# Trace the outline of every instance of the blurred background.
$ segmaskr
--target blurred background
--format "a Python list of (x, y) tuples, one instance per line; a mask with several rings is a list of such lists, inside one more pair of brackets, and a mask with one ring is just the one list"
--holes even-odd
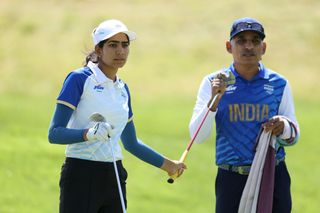
[[(318, 212), (320, 196), (320, 169), (318, 163), (320, 147), (317, 137), (318, 130), (317, 123), (320, 119), (319, 107), (320, 103), (319, 75), (320, 57), (320, 0), (275, 0), (263, 1), (249, 0), (245, 2), (233, 0), (223, 1), (195, 0), (109, 0), (105, 1), (89, 0), (1, 0), (0, 5), (0, 184), (0, 213), (58, 213), (60, 168), (64, 160), (64, 146), (49, 144), (47, 138), (48, 126), (64, 79), (69, 72), (82, 66), (85, 54), (93, 48), (90, 32), (103, 20), (113, 18), (122, 20), (129, 28), (137, 33), (138, 39), (131, 44), (129, 60), (126, 66), (119, 71), (119, 75), (130, 87), (136, 127), (139, 136), (144, 142), (170, 158), (179, 159), (189, 140), (188, 125), (196, 98), (198, 88), (203, 77), (210, 72), (229, 66), (233, 58), (225, 51), (225, 42), (228, 38), (231, 25), (235, 19), (246, 16), (254, 17), (263, 23), (266, 31), (267, 52), (262, 60), (266, 66), (284, 75), (289, 79), (294, 95), (296, 114), (300, 123), (301, 137), (297, 146), (287, 148), (287, 161), (292, 181), (293, 212), (300, 213)], [(193, 146), (186, 161), (188, 169), (183, 176), (172, 185), (166, 183), (167, 177), (164, 172), (141, 161), (124, 151), (125, 158), (124, 164), (129, 173), (127, 185), (128, 213), (153, 212), (159, 213), (172, 212), (188, 212), (193, 213), (214, 212), (214, 183), (216, 171), (214, 146), (214, 134), (205, 144)]]

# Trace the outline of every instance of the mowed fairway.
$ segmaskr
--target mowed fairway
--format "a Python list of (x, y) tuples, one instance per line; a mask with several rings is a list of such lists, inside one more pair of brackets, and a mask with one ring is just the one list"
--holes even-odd
[[(149, 1), (145, 0), (123, 1), (110, 0), (106, 1), (73, 0), (61, 1), (40, 1), (2, 0), (0, 4), (0, 185), (0, 213), (58, 213), (60, 168), (64, 159), (64, 146), (52, 145), (47, 142), (47, 130), (55, 105), (55, 101), (65, 77), (70, 71), (81, 66), (86, 52), (92, 49), (91, 32), (93, 27), (105, 19), (116, 18), (123, 21), (138, 34), (138, 40), (132, 43), (130, 56), (127, 65), (119, 71), (119, 76), (128, 83), (131, 90), (134, 118), (139, 138), (149, 145), (170, 158), (178, 159), (189, 141), (188, 126), (200, 82), (207, 73), (228, 66), (233, 58), (225, 51), (224, 44), (228, 37), (230, 25), (234, 19), (245, 16), (255, 17), (264, 23), (266, 32), (267, 52), (263, 59), (266, 65), (284, 75), (290, 80), (295, 99), (296, 111), (302, 134), (299, 142), (296, 146), (287, 148), (287, 161), (292, 181), (293, 213), (309, 213), (318, 212), (320, 196), (320, 167), (317, 162), (320, 151), (318, 122), (320, 118), (319, 60), (320, 50), (320, 2), (316, 0), (303, 1), (273, 0), (261, 3), (251, 0), (244, 3), (234, 0), (217, 2), (208, 0), (202, 1), (185, 0), (167, 1)], [(183, 176), (172, 185), (166, 184), (167, 176), (163, 171), (142, 162), (125, 151), (124, 164), (129, 174), (127, 185), (128, 213), (178, 213), (182, 212), (199, 213), (214, 212), (214, 179), (216, 172), (214, 146), (214, 134), (211, 138), (205, 144), (193, 146), (186, 161), (188, 169)]]

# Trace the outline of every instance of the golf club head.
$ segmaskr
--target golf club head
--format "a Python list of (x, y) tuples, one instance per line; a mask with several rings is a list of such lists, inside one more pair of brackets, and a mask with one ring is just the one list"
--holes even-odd
[(174, 183), (174, 179), (172, 178), (170, 178), (166, 181), (171, 184)]
[(216, 77), (223, 80), (226, 84), (227, 86), (230, 85), (235, 84), (235, 77), (231, 70), (230, 69), (226, 69), (218, 73)]
[(90, 116), (90, 120), (94, 122), (105, 122), (106, 121), (104, 117), (104, 116), (99, 113), (96, 112), (94, 113)]

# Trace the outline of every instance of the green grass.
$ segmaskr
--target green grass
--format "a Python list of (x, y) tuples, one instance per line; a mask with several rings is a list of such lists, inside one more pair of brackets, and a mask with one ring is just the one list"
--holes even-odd
[[(267, 52), (263, 59), (267, 66), (280, 72), (290, 80), (295, 99), (297, 115), (302, 133), (300, 141), (296, 146), (287, 148), (287, 162), (292, 178), (293, 212), (298, 213), (302, 212), (311, 213), (318, 211), (320, 167), (316, 165), (320, 147), (317, 137), (320, 114), (318, 108), (320, 104), (318, 83), (320, 79), (318, 73), (320, 49), (320, 26), (319, 1), (314, 0), (294, 1), (284, 0), (280, 2), (275, 0), (265, 2), (250, 0), (245, 3), (233, 0), (217, 2), (184, 0), (166, 1), (149, 1), (143, 0), (121, 1), (54, 0), (42, 1), (3, 0), (0, 4), (0, 68), (0, 182), (1, 186), (0, 199), (0, 213), (50, 213), (58, 212), (59, 189), (58, 184), (61, 165), (64, 159), (64, 146), (52, 145), (47, 142), (47, 131), (55, 104), (55, 99), (68, 72), (79, 67), (82, 63), (84, 56), (83, 52), (90, 50), (92, 45), (90, 34), (93, 27), (104, 19), (113, 18), (121, 19), (138, 34), (138, 40), (132, 43), (130, 59), (125, 68), (118, 73), (129, 84), (133, 99), (134, 118), (139, 138), (168, 157), (178, 159), (188, 142), (188, 123), (191, 116), (198, 88), (203, 76), (212, 71), (228, 66), (231, 61), (231, 56), (225, 52), (224, 42), (228, 36), (230, 25), (235, 18), (246, 16), (256, 17), (264, 23), (267, 35)], [(214, 180), (216, 169), (214, 162), (214, 142), (213, 135), (207, 143), (193, 146), (186, 162), (189, 168), (181, 179), (172, 185), (166, 183), (167, 176), (164, 172), (142, 162), (125, 151), (125, 165), (129, 173), (128, 185), (128, 212), (136, 213), (141, 212), (193, 212), (197, 213), (214, 212)]]

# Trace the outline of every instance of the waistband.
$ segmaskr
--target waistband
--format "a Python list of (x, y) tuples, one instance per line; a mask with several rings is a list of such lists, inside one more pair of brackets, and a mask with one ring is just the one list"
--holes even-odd
[[(222, 164), (223, 165), (218, 165), (219, 168), (225, 170), (235, 172), (242, 175), (249, 175), (250, 169), (251, 169), (251, 165), (236, 166), (232, 165)], [(280, 159), (276, 159), (276, 166), (277, 166), (282, 162), (284, 162), (284, 158)]]
[[(109, 162), (95, 161), (82, 159), (76, 158), (66, 157), (65, 162), (65, 164), (71, 164), (77, 166), (91, 166), (103, 168), (112, 168), (113, 170), (113, 162)], [(117, 167), (121, 166), (122, 168), (122, 162), (123, 161), (119, 160), (117, 162), (116, 160)]]

